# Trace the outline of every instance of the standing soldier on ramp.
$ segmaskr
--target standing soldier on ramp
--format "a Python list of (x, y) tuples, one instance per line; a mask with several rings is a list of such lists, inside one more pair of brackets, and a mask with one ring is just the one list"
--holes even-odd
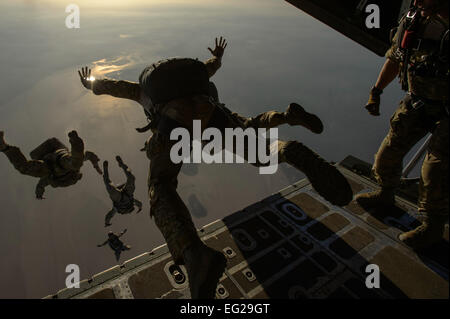
[(89, 151), (84, 152), (84, 142), (78, 135), (76, 131), (72, 131), (68, 134), (71, 147), (71, 151), (61, 142), (55, 138), (49, 139), (43, 143), (30, 153), (32, 160), (27, 160), (18, 147), (9, 145), (4, 141), (4, 132), (0, 130), (0, 152), (3, 152), (16, 169), (22, 174), (40, 178), (36, 188), (35, 194), (37, 199), (44, 199), (43, 195), (45, 191), (45, 187), (49, 185), (53, 187), (66, 187), (76, 184), (82, 177), (80, 170), (84, 161), (90, 161), (99, 174), (103, 173), (98, 165), (99, 159), (97, 155)]
[[(222, 253), (208, 247), (200, 240), (188, 210), (177, 192), (177, 178), (183, 163), (174, 163), (170, 157), (170, 151), (175, 142), (170, 140), (170, 132), (177, 127), (192, 129), (193, 119), (200, 119), (203, 127), (217, 127), (223, 132), (226, 128), (269, 128), (284, 124), (302, 125), (317, 133), (323, 131), (322, 123), (318, 117), (305, 111), (300, 105), (292, 103), (286, 112), (268, 112), (249, 119), (228, 111), (222, 104), (218, 104), (218, 99), (213, 86), (209, 79), (219, 69), (226, 44), (222, 37), (216, 44), (215, 50), (210, 50), (214, 57), (205, 63), (192, 59), (177, 59), (163, 60), (146, 68), (141, 74), (139, 83), (104, 79), (97, 81), (89, 81), (91, 71), (86, 68), (79, 72), (82, 84), (96, 94), (107, 94), (136, 101), (142, 104), (147, 114), (151, 114), (151, 122), (149, 128), (154, 132), (146, 146), (147, 155), (150, 160), (150, 169), (148, 181), (151, 213), (164, 237), (176, 264), (186, 264), (192, 298), (213, 298), (218, 281), (225, 269), (226, 260)], [(353, 195), (350, 186), (345, 178), (337, 169), (307, 147), (297, 141), (285, 142), (279, 141), (275, 146), (280, 162), (286, 162), (305, 173), (318, 193), (335, 205), (345, 205), (352, 200)]]
[(370, 115), (379, 116), (380, 96), (384, 90), (399, 74), (403, 89), (408, 92), (390, 121), (390, 130), (378, 150), (372, 170), (382, 190), (359, 195), (355, 198), (360, 205), (367, 208), (392, 206), (395, 202), (394, 191), (399, 186), (402, 170), (402, 160), (412, 147), (428, 133), (433, 133), (422, 167), (419, 186), (418, 209), (422, 219), (422, 224), (414, 230), (401, 234), (399, 239), (413, 248), (420, 250), (441, 240), (444, 230), (445, 223), (448, 218), (449, 204), (448, 174), (449, 142), (449, 96), (448, 92), (449, 78), (449, 37), (448, 0), (423, 0), (414, 2), (415, 8), (402, 18), (391, 48), (386, 55), (387, 59), (374, 86), (371, 91), (369, 101), (366, 107)]

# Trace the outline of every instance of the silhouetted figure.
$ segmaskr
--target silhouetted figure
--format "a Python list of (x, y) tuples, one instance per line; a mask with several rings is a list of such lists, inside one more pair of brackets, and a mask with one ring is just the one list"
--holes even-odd
[(133, 212), (136, 206), (138, 209), (137, 214), (142, 210), (142, 203), (134, 198), (135, 184), (135, 176), (131, 172), (131, 171), (126, 164), (125, 165), (119, 155), (116, 159), (119, 165), (123, 170), (127, 178), (126, 183), (116, 186), (112, 183), (109, 177), (108, 165), (108, 161), (103, 161), (103, 176), (105, 185), (108, 193), (110, 197), (113, 202), (113, 208), (109, 211), (105, 217), (105, 227), (112, 225), (110, 222), (112, 218), (116, 213), (121, 214), (129, 214)]
[(401, 182), (403, 159), (413, 146), (428, 134), (432, 134), (421, 170), (419, 188), (418, 210), (421, 223), (416, 229), (398, 235), (401, 241), (417, 250), (425, 249), (442, 240), (449, 214), (449, 184), (448, 180), (449, 170), (449, 76), (450, 72), (449, 55), (449, 0), (416, 0), (413, 7), (401, 20), (390, 49), (386, 52), (386, 60), (370, 93), (368, 102), (365, 107), (372, 116), (380, 116), (380, 105), (382, 92), (396, 77), (400, 77), (402, 87), (407, 93), (390, 120), (390, 130), (380, 146), (373, 163), (372, 172), (380, 187), (378, 190), (358, 195), (355, 200), (366, 209), (373, 208), (388, 209), (395, 204), (395, 192)]
[(49, 185), (53, 187), (66, 187), (76, 184), (82, 177), (80, 170), (84, 161), (90, 161), (99, 174), (103, 173), (98, 165), (99, 159), (97, 155), (89, 151), (84, 152), (84, 142), (78, 135), (76, 131), (72, 131), (68, 134), (71, 147), (71, 151), (61, 142), (56, 138), (49, 139), (33, 150), (30, 154), (32, 160), (27, 160), (26, 158), (18, 147), (9, 145), (4, 141), (4, 132), (0, 130), (0, 152), (3, 152), (16, 169), (22, 174), (40, 178), (36, 188), (35, 194), (37, 199), (44, 199), (43, 195), (45, 191), (45, 187)]
[[(213, 57), (204, 63), (195, 59), (181, 58), (162, 60), (145, 68), (139, 78), (139, 83), (120, 80), (104, 79), (95, 80), (91, 76), (91, 71), (86, 67), (79, 71), (80, 79), (84, 87), (91, 90), (97, 95), (106, 94), (135, 101), (142, 105), (150, 121), (148, 126), (137, 131), (142, 132), (152, 129), (153, 134), (146, 143), (145, 150), (150, 161), (148, 184), (151, 209), (150, 213), (165, 239), (175, 262), (186, 265), (192, 298), (214, 298), (216, 286), (226, 266), (226, 259), (222, 253), (206, 246), (200, 239), (188, 209), (177, 192), (178, 176), (183, 163), (175, 163), (171, 160), (170, 151), (176, 141), (170, 140), (170, 134), (174, 128), (182, 127), (191, 132), (194, 119), (201, 121), (202, 128), (214, 127), (220, 130), (223, 137), (225, 129), (270, 128), (285, 124), (303, 126), (318, 134), (323, 130), (322, 121), (315, 115), (307, 112), (298, 104), (292, 102), (284, 112), (273, 111), (264, 113), (252, 118), (247, 118), (230, 111), (219, 102), (217, 90), (210, 79), (220, 67), (223, 54), (227, 45), (225, 39), (216, 39), (216, 49), (208, 48)], [(353, 196), (350, 186), (344, 176), (333, 166), (304, 145), (295, 141), (286, 142), (278, 141), (274, 147), (278, 153), (279, 162), (287, 162), (305, 173), (318, 193), (336, 205), (347, 205)]]
[(107, 243), (110, 247), (115, 253), (116, 260), (119, 261), (120, 257), (122, 251), (130, 250), (132, 246), (128, 245), (124, 245), (124, 244), (119, 238), (125, 234), (127, 230), (128, 229), (124, 229), (119, 235), (117, 235), (111, 231), (108, 232), (108, 239), (103, 243), (96, 246), (99, 247), (104, 247)]

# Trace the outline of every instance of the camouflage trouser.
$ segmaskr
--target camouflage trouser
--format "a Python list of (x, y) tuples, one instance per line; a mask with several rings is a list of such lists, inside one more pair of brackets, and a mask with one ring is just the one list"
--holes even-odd
[(419, 211), (434, 214), (448, 214), (449, 199), (448, 194), (448, 160), (449, 156), (448, 149), (449, 119), (444, 114), (443, 106), (426, 104), (418, 108), (408, 95), (400, 104), (390, 121), (391, 126), (388, 134), (382, 143), (375, 157), (373, 172), (380, 186), (387, 188), (394, 188), (399, 186), (401, 175), (403, 158), (419, 140), (423, 138), (428, 132), (432, 131), (432, 138), (422, 166), (419, 188)]
[(237, 120), (241, 122), (245, 128), (255, 128), (253, 129), (262, 128), (271, 128), (279, 126), (287, 123), (287, 119), (284, 112), (271, 111), (260, 114), (253, 118), (247, 118), (240, 115), (236, 113), (232, 113), (232, 116)]
[[(15, 146), (11, 146), (4, 152), (5, 154), (16, 169), (22, 174), (37, 177), (42, 177), (49, 176), (52, 172), (52, 168), (42, 159), (50, 154), (54, 155), (54, 158), (60, 158), (59, 164), (54, 167), (59, 171), (56, 172), (62, 175), (72, 170), (77, 172), (82, 165), (83, 159), (74, 161), (72, 159), (72, 155), (64, 144), (56, 138), (50, 138), (34, 149), (30, 154), (32, 160), (27, 160), (19, 148)], [(61, 156), (57, 156), (58, 151)], [(72, 164), (76, 162), (76, 166)]]
[[(170, 160), (170, 150), (176, 141), (171, 141), (168, 136), (156, 132), (147, 143), (146, 149), (148, 158), (150, 159), (150, 168), (148, 180), (150, 203), (151, 208), (150, 213), (154, 219), (157, 226), (163, 234), (173, 258), (176, 263), (183, 264), (182, 252), (189, 246), (200, 241), (195, 227), (188, 209), (176, 191), (177, 185), (177, 178), (183, 163), (175, 164)], [(230, 112), (226, 120), (226, 127), (234, 128), (239, 126), (268, 128), (287, 123), (283, 113), (275, 112), (268, 112), (249, 119)]]
[(22, 174), (34, 177), (44, 177), (50, 175), (50, 170), (48, 166), (41, 160), (27, 160), (19, 148), (15, 146), (9, 146), (9, 148), (3, 152), (7, 156), (9, 160), (15, 168), (17, 170)]
[(127, 178), (126, 183), (116, 187), (111, 181), (109, 177), (109, 172), (107, 168), (105, 168), (103, 176), (105, 186), (110, 197), (113, 202), (119, 202), (122, 198), (122, 192), (132, 198), (134, 194), (135, 188), (135, 177), (129, 168), (122, 168)]

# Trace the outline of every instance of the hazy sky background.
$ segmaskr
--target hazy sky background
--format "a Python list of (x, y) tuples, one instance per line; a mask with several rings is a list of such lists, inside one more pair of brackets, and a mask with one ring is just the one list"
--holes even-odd
[[(121, 262), (161, 245), (164, 240), (148, 214), (147, 186), (148, 160), (139, 150), (149, 135), (137, 133), (134, 128), (147, 124), (139, 104), (106, 96), (96, 96), (82, 87), (76, 71), (82, 66), (97, 66), (97, 78), (103, 75), (134, 81), (146, 65), (165, 57), (184, 56), (206, 60), (209, 56), (208, 46), (213, 46), (214, 37), (224, 35), (229, 43), (223, 61), (223, 67), (214, 77), (222, 101), (231, 109), (249, 117), (273, 109), (284, 110), (290, 102), (298, 102), (321, 117), (325, 126), (324, 134), (315, 135), (300, 127), (281, 127), (279, 132), (282, 139), (298, 139), (332, 161), (340, 161), (350, 154), (370, 162), (387, 131), (389, 118), (403, 95), (396, 83), (384, 91), (381, 117), (370, 117), (363, 108), (369, 91), (384, 60), (282, 0), (170, 1), (75, 1), (81, 8), (81, 29), (66, 29), (65, 24), (65, 7), (70, 1), (2, 0), (0, 6), (0, 130), (4, 130), (8, 142), (21, 148), (26, 155), (47, 138), (56, 137), (68, 145), (67, 133), (74, 128), (85, 141), (86, 148), (94, 151), (103, 159), (109, 160), (112, 180), (118, 184), (126, 179), (113, 158), (117, 154), (121, 155), (137, 177), (136, 197), (144, 203), (143, 213), (114, 217), (111, 229), (116, 232), (128, 229), (123, 241), (133, 246), (132, 251), (122, 253)], [(107, 247), (97, 248), (106, 238), (107, 229), (103, 227), (104, 216), (112, 206), (101, 179), (88, 162), (82, 167), (83, 178), (76, 186), (55, 189), (48, 187), (45, 201), (36, 201), (33, 192), (38, 179), (18, 174), (4, 155), (0, 155), (0, 241), (3, 247), (0, 262), (0, 298), (41, 298), (64, 287), (66, 265), (74, 263), (80, 266), (82, 280), (116, 264), (113, 252)], [(185, 167), (179, 178), (179, 193), (191, 210), (195, 224), (199, 227), (212, 222), (282, 189), (304, 176), (283, 164), (274, 176), (260, 176), (257, 169), (247, 164), (225, 165), (204, 165)]]

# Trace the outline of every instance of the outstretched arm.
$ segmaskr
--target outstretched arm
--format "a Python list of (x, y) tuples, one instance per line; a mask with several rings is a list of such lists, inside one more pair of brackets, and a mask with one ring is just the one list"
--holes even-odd
[(98, 95), (105, 94), (113, 96), (119, 98), (129, 99), (140, 103), (140, 95), (141, 93), (139, 84), (134, 82), (126, 81), (122, 80), (106, 79), (95, 79), (91, 74), (91, 70), (87, 66), (78, 71), (82, 85), (86, 88), (93, 91), (94, 94)]
[(227, 43), (225, 39), (221, 36), (220, 39), (215, 38), (215, 48), (213, 51), (209, 46), (208, 49), (211, 53), (214, 56), (205, 62), (209, 77), (212, 77), (217, 71), (221, 66), (221, 63), (225, 48), (227, 47)]
[(47, 178), (43, 177), (44, 178), (41, 178), (36, 186), (35, 192), (36, 196), (36, 198), (41, 200), (44, 199), (43, 195), (45, 191), (45, 187), (49, 185), (49, 182)]
[(116, 213), (116, 209), (114, 208), (112, 208), (107, 214), (105, 217), (105, 227), (113, 225), (110, 222), (112, 218)]
[(118, 236), (119, 238), (124, 235), (127, 231), (127, 229), (124, 229)]
[(376, 116), (380, 116), (380, 103), (381, 99), (380, 97), (386, 87), (399, 75), (402, 57), (397, 45), (398, 41), (400, 26), (397, 31), (392, 40), (392, 44), (390, 48), (386, 53), (386, 60), (378, 76), (377, 80), (375, 84), (372, 88), (369, 95), (369, 99), (365, 107), (371, 115)]
[(104, 174), (99, 166), (99, 162), (100, 160), (98, 156), (94, 153), (90, 151), (86, 151), (84, 154), (84, 161), (90, 161), (93, 166), (100, 175)]
[(79, 137), (77, 132), (74, 130), (69, 133), (68, 134), (71, 147), (70, 157), (65, 157), (66, 161), (63, 163), (64, 167), (65, 167), (72, 170), (78, 170), (82, 167), (84, 160), (84, 144), (83, 140)]
[(107, 239), (104, 243), (97, 245), (97, 247), (101, 247), (107, 244), (108, 242), (108, 241)]

